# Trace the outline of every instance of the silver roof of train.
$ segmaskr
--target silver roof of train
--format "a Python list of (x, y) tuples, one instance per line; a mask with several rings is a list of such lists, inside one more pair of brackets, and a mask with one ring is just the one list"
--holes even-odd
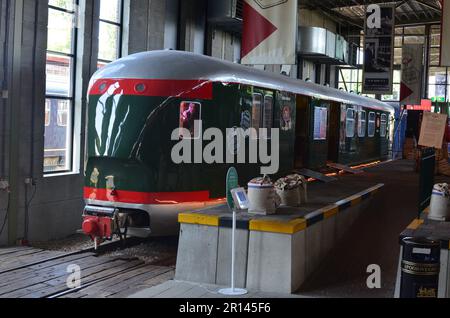
[(369, 98), (327, 87), (295, 79), (218, 59), (202, 55), (181, 51), (163, 50), (165, 51), (153, 51), (134, 54), (112, 62), (95, 73), (92, 80), (116, 78), (125, 79), (150, 79), (207, 80), (217, 82), (226, 82), (246, 84), (264, 88), (295, 93), (333, 101), (367, 107), (390, 112), (394, 112), (394, 108), (390, 105), (375, 99)]

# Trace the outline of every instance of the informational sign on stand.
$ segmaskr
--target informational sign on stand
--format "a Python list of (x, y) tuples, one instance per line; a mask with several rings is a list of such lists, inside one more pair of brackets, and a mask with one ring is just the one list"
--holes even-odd
[(239, 187), (238, 180), (238, 174), (236, 169), (232, 167), (228, 171), (226, 179), (226, 193), (227, 203), (231, 211), (233, 211), (235, 207), (234, 200), (231, 191)]
[(232, 190), (239, 188), (238, 179), (238, 174), (235, 168), (231, 167), (228, 171), (226, 181), (226, 187), (227, 201), (228, 205), (233, 212), (232, 227), (232, 234), (231, 257), (231, 288), (228, 288), (219, 290), (219, 294), (230, 296), (237, 296), (244, 295), (248, 293), (246, 289), (235, 288), (235, 254), (236, 244), (235, 240), (236, 234), (236, 217), (238, 207), (237, 207), (233, 197)]
[(441, 149), (443, 145), (443, 140), (447, 123), (447, 115), (428, 112), (424, 112), (422, 122), (420, 136), (418, 145), (428, 147), (433, 147), (437, 149)]

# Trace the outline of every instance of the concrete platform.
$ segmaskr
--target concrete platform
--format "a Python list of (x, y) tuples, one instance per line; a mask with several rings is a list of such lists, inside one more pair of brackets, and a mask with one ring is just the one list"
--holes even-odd
[[(289, 294), (299, 289), (305, 281), (315, 270), (337, 242), (344, 234), (367, 206), (373, 196), (384, 185), (374, 183), (361, 178), (347, 182), (345, 177), (335, 182), (325, 184), (321, 183), (312, 183), (308, 188), (309, 203), (299, 208), (280, 208), (278, 214), (273, 216), (261, 216), (244, 213), (238, 215), (238, 228), (236, 242), (238, 250), (236, 258), (236, 286), (256, 291), (274, 293)], [(175, 280), (214, 285), (228, 285), (230, 281), (231, 253), (231, 216), (226, 206), (178, 215), (181, 228)]]
[(251, 299), (253, 298), (258, 299), (289, 298), (306, 298), (301, 296), (289, 294), (269, 293), (249, 291), (248, 295), (240, 296), (225, 296), (217, 292), (223, 288), (228, 288), (225, 286), (211, 285), (194, 283), (177, 281), (171, 280), (157, 286), (150, 288), (129, 296), (126, 298), (179, 298), (183, 299), (202, 298), (239, 298), (237, 299), (245, 298)]

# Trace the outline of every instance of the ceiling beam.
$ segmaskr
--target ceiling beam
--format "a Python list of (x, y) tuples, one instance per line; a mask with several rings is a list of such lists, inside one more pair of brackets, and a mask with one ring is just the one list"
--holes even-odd
[[(340, 1), (336, 3), (336, 1), (324, 1), (325, 3), (324, 4), (331, 9), (335, 9), (340, 8), (355, 6), (362, 6), (366, 4), (393, 4), (397, 5), (398, 3), (405, 2), (405, 1), (373, 0), (366, 1), (362, 0), (354, 0), (352, 1)], [(317, 5), (317, 0), (313, 0), (313, 1), (309, 0), (308, 2), (312, 4)], [(405, 0), (408, 1), (412, 1), (410, 0)]]
[(362, 29), (364, 28), (364, 21), (360, 22), (360, 19), (356, 20), (352, 18), (342, 14), (336, 11), (331, 10), (326, 8), (321, 5), (316, 4), (313, 6), (308, 6), (309, 9), (314, 10), (318, 10), (320, 11), (329, 18), (340, 24), (349, 25), (355, 26)]
[(442, 13), (442, 12), (441, 8), (435, 6), (425, 2), (426, 1), (420, 0), (413, 0), (415, 1), (419, 3), (419, 4), (428, 8), (436, 12), (441, 13)]
[(423, 25), (436, 24), (440, 24), (441, 22), (440, 18), (434, 18), (432, 19), (420, 19), (416, 20), (406, 19), (402, 19), (396, 20), (396, 27), (415, 26)]
[(399, 8), (400, 7), (409, 1), (411, 0), (404, 0), (402, 1), (397, 4), (396, 3), (396, 8)]

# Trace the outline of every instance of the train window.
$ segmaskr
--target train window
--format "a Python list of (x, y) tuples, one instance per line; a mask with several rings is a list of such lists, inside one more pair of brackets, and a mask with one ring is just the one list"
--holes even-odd
[(380, 132), (380, 137), (385, 138), (387, 134), (387, 116), (384, 114), (381, 115)]
[(201, 104), (197, 102), (189, 102), (185, 101), (180, 104), (180, 116), (179, 120), (180, 128), (189, 130), (192, 138), (200, 138), (200, 131), (201, 127), (198, 127), (199, 131), (195, 131), (195, 122), (201, 120)]
[(346, 137), (349, 138), (353, 138), (355, 135), (355, 110), (353, 109), (347, 109), (346, 120)]
[(50, 126), (51, 118), (51, 100), (47, 99), (46, 101), (45, 108), (45, 125), (46, 127)]
[(367, 116), (366, 111), (361, 111), (359, 112), (358, 121), (358, 137), (362, 138), (366, 136), (367, 120)]
[(257, 138), (258, 137), (259, 129), (262, 127), (261, 122), (262, 112), (261, 107), (262, 109), (263, 98), (262, 94), (256, 93), (258, 94), (253, 94), (252, 115), (252, 128), (256, 130), (256, 136), (252, 136), (253, 138)]
[(69, 106), (68, 101), (64, 100), (60, 100), (58, 101), (57, 114), (57, 125), (61, 127), (67, 127), (68, 123), (69, 111)]
[(263, 124), (263, 128), (267, 128), (267, 136), (263, 137), (266, 138), (270, 139), (271, 137), (271, 129), (273, 126), (273, 103), (274, 101), (272, 96), (268, 95), (267, 94), (264, 98), (264, 105)]
[(368, 135), (369, 137), (373, 137), (375, 136), (376, 124), (376, 115), (374, 112), (370, 112), (369, 114), (368, 127)]

